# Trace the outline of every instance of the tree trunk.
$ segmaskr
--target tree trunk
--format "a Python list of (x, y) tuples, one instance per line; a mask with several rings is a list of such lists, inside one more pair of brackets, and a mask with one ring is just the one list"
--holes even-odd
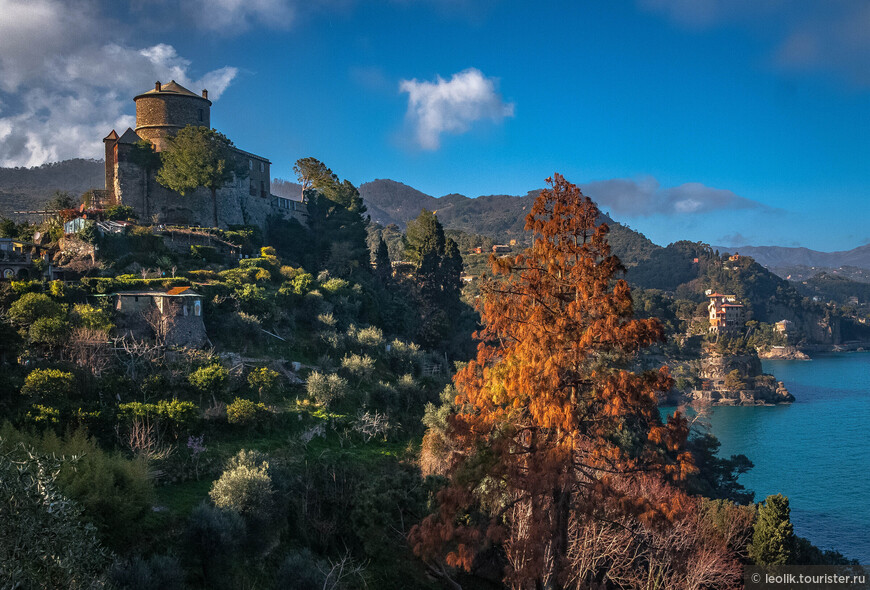
[(211, 192), (213, 208), (214, 227), (217, 228), (219, 227), (218, 220), (218, 211), (216, 193), (216, 188), (211, 188)]

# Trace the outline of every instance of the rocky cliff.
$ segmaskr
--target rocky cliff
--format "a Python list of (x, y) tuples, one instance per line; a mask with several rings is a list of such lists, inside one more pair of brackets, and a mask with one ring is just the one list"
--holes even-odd
[(691, 400), (699, 400), (709, 402), (715, 405), (767, 405), (793, 402), (794, 398), (787, 390), (782, 382), (776, 380), (773, 375), (763, 373), (759, 357), (755, 354), (732, 355), (728, 356), (709, 353), (701, 359), (700, 366), (701, 388), (690, 391), (684, 395)]

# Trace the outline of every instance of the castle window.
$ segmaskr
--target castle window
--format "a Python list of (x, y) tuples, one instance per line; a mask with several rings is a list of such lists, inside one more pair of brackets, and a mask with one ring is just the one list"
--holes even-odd
[(194, 315), (196, 316), (200, 316), (201, 314), (201, 302), (197, 299), (194, 303)]
[(260, 162), (259, 166), (259, 170), (260, 172), (264, 172), (265, 170), (265, 166), (264, 162)]
[(203, 109), (198, 109), (198, 114), (199, 120), (201, 123), (204, 119), (204, 113)]
[(253, 170), (254, 168), (253, 160), (251, 159), (250, 158), (249, 163), (250, 170)]

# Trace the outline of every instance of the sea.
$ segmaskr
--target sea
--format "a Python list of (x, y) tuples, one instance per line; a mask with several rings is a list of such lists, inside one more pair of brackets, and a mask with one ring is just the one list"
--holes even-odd
[(721, 442), (720, 457), (743, 453), (755, 464), (754, 468), (739, 478), (742, 484), (755, 492), (757, 502), (772, 494), (781, 493), (789, 498), (794, 532), (823, 549), (834, 549), (864, 565), (870, 565), (870, 351), (816, 355), (810, 361), (786, 360), (763, 360), (764, 372), (773, 374), (797, 398), (793, 404), (768, 407), (715, 407), (708, 418), (710, 430)]

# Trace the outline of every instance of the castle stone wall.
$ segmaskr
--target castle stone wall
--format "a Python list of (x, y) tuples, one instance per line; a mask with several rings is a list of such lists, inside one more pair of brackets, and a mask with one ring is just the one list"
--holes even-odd
[[(205, 188), (199, 188), (181, 195), (158, 184), (154, 171), (146, 176), (140, 167), (121, 157), (116, 165), (115, 190), (119, 203), (132, 207), (143, 223), (214, 226), (211, 192)], [(250, 196), (248, 177), (241, 177), (216, 192), (219, 227), (244, 224), (257, 225), (265, 229), (267, 218), (271, 215), (286, 217), (294, 216), (305, 224), (304, 216), (299, 212), (272, 207), (272, 197)]]

